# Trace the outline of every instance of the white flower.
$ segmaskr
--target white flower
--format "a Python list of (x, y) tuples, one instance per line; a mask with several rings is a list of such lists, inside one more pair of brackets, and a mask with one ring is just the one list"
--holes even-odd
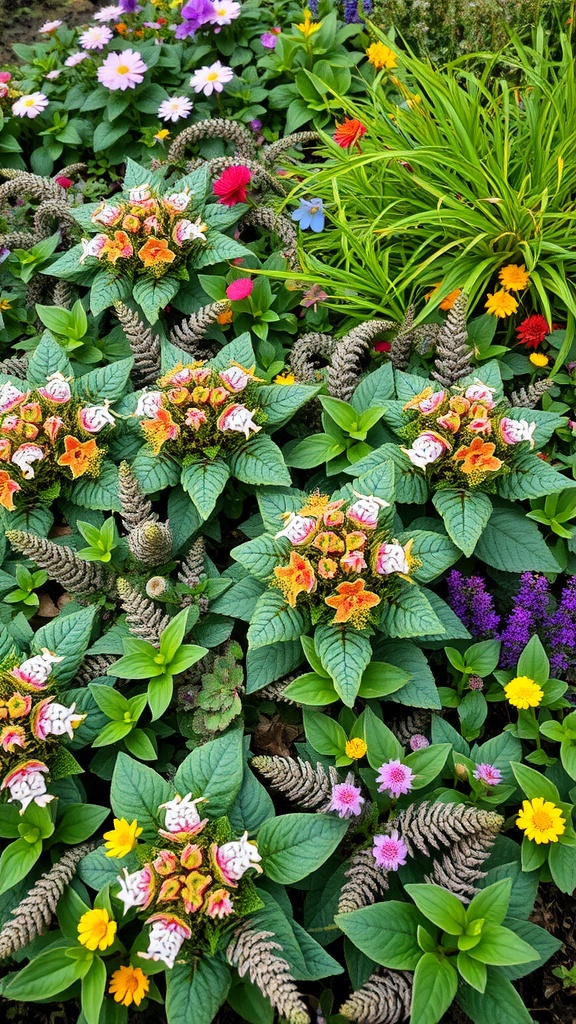
[(57, 656), (46, 648), (42, 648), (41, 654), (35, 655), (25, 661), (19, 666), (15, 666), (11, 671), (11, 675), (18, 680), (36, 689), (43, 689), (46, 682), (52, 670), (52, 666), (64, 660), (63, 656)]
[(248, 832), (246, 831), (241, 839), (229, 842), (217, 849), (215, 856), (216, 861), (226, 880), (230, 882), (236, 882), (242, 878), (245, 872), (251, 868), (262, 871), (258, 865), (262, 858), (257, 849), (256, 845), (248, 841)]
[(228, 407), (219, 417), (217, 421), (217, 428), (223, 432), (227, 431), (243, 433), (247, 439), (249, 439), (251, 430), (254, 434), (262, 429), (253, 422), (253, 412), (249, 410), (241, 404), (235, 404)]
[(91, 26), (79, 36), (79, 44), (86, 50), (102, 50), (107, 43), (113, 38), (113, 33), (107, 26)]
[(190, 792), (183, 797), (175, 796), (172, 800), (160, 805), (159, 809), (165, 809), (165, 830), (159, 830), (160, 834), (164, 836), (182, 832), (199, 831), (202, 822), (196, 806), (197, 802), (204, 802), (206, 798), (201, 797), (192, 800)]
[(234, 392), (238, 392), (244, 390), (251, 379), (252, 375), (245, 372), (241, 367), (232, 365), (227, 369), (219, 373), (219, 377), (229, 389)]
[(0, 415), (13, 409), (29, 395), (25, 393), (9, 381), (8, 381), (0, 387)]
[(221, 26), (231, 24), (232, 21), (239, 17), (241, 10), (241, 5), (233, 0), (214, 0), (213, 5), (214, 13), (210, 19), (210, 24), (215, 24)]
[(130, 202), (139, 203), (147, 201), (151, 198), (151, 189), (149, 184), (147, 183), (135, 187), (129, 190), (129, 198)]
[(206, 238), (205, 233), (207, 229), (207, 225), (201, 221), (201, 217), (198, 217), (195, 222), (185, 219), (178, 221), (174, 227), (173, 234), (174, 239), (180, 244), (185, 241), (197, 241), (206, 242)]
[(48, 106), (49, 100), (42, 92), (36, 92), (35, 93), (24, 95), (17, 99), (12, 106), (12, 111), (15, 116), (33, 118), (42, 112)]
[(108, 5), (100, 10), (93, 16), (95, 21), (104, 22), (114, 21), (122, 16), (123, 10), (121, 6), (117, 5)]
[(422, 468), (438, 460), (449, 447), (448, 443), (443, 438), (431, 431), (420, 434), (414, 441), (411, 449), (401, 448), (415, 466)]
[(304, 544), (316, 528), (316, 520), (310, 517), (304, 517), (295, 513), (289, 513), (284, 528), (276, 534), (274, 540), (284, 536), (288, 538), (293, 545)]
[(117, 880), (120, 884), (120, 890), (116, 895), (119, 900), (124, 903), (124, 914), (133, 907), (144, 907), (148, 905), (154, 892), (154, 878), (151, 866), (146, 864), (143, 868), (129, 874), (125, 867), (121, 876), (117, 876)]
[(157, 914), (147, 920), (152, 923), (149, 939), (149, 945), (146, 953), (137, 954), (144, 959), (164, 962), (168, 968), (172, 969), (176, 958), (184, 941), (191, 937), (191, 929), (176, 917), (166, 914)]
[(181, 191), (167, 194), (164, 198), (164, 204), (170, 213), (173, 214), (183, 213), (189, 205), (193, 197), (194, 193), (190, 189), (186, 188)]
[(6, 776), (0, 788), (3, 789), (8, 788), (10, 792), (9, 803), (15, 801), (20, 802), (21, 806), (19, 814), (23, 815), (29, 804), (35, 803), (40, 807), (44, 807), (53, 800), (54, 796), (47, 793), (45, 780), (42, 774), (48, 772), (48, 767), (40, 761), (29, 761), (19, 769), (15, 769)]
[(163, 101), (158, 108), (158, 118), (164, 121), (178, 122), (178, 120), (187, 118), (191, 112), (193, 105), (192, 101), (185, 97), (177, 96)]
[(40, 461), (44, 459), (44, 452), (42, 448), (37, 445), (30, 443), (23, 443), (13, 454), (11, 460), (20, 470), (25, 480), (30, 480), (34, 478), (35, 474), (31, 464), (36, 461)]
[(157, 412), (163, 406), (163, 394), (160, 392), (143, 392), (140, 396), (137, 403), (134, 415), (142, 417), (154, 418)]
[(83, 61), (89, 58), (89, 54), (85, 52), (76, 52), (65, 59), (64, 64), (68, 67), (74, 67)]
[(88, 256), (100, 258), (102, 251), (108, 240), (107, 236), (103, 234), (98, 234), (89, 239), (83, 238), (81, 241), (83, 251), (79, 259), (79, 262), (82, 266)]
[(358, 500), (349, 507), (346, 514), (348, 518), (357, 525), (368, 529), (372, 529), (376, 527), (378, 522), (379, 513), (382, 508), (390, 507), (390, 503), (373, 495), (362, 495), (355, 491), (352, 492)]
[(112, 226), (118, 222), (122, 215), (122, 208), (118, 206), (114, 206), (110, 204), (104, 203), (92, 214), (91, 219), (92, 223), (99, 224), (106, 226)]
[(496, 389), (487, 385), (476, 378), (475, 383), (467, 388), (463, 396), (473, 402), (478, 402), (483, 404), (489, 412), (494, 407), (495, 403), (492, 397)]
[(46, 21), (38, 31), (39, 34), (50, 34), (57, 30), (63, 23), (61, 20)]
[(46, 385), (37, 389), (40, 395), (48, 401), (57, 404), (65, 404), (71, 399), (71, 391), (69, 383), (63, 374), (58, 371), (48, 377)]
[(384, 575), (388, 575), (396, 572), (404, 574), (409, 574), (409, 565), (405, 550), (401, 545), (396, 542), (384, 543), (378, 549), (375, 567), (376, 574)]
[(530, 441), (530, 449), (533, 449), (535, 443), (533, 435), (536, 428), (536, 421), (529, 422), (524, 419), (516, 420), (506, 417), (502, 417), (499, 424), (502, 437), (506, 444), (516, 444), (525, 441)]
[(62, 69), (54, 69), (46, 74), (45, 78), (48, 80), (56, 80), (61, 74)]
[(110, 402), (107, 399), (103, 405), (83, 408), (79, 411), (78, 416), (80, 424), (85, 431), (89, 433), (98, 433), (108, 425), (115, 425), (114, 416), (110, 413), (109, 408)]
[(72, 740), (74, 737), (74, 729), (86, 718), (86, 714), (75, 714), (76, 702), (69, 707), (54, 702), (49, 697), (40, 708), (33, 725), (33, 730), (36, 736), (43, 740), (49, 735), (60, 736), (67, 734)]
[(221, 92), (224, 85), (232, 80), (234, 74), (231, 68), (223, 65), (219, 60), (208, 66), (204, 66), (196, 71), (192, 76), (190, 80), (190, 85), (196, 93), (203, 92), (205, 96), (210, 96), (213, 91)]

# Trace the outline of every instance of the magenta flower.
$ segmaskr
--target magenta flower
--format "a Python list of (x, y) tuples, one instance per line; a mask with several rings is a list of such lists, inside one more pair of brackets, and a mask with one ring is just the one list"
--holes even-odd
[(414, 734), (410, 739), (409, 744), (412, 751), (416, 751), (425, 748), (429, 746), (429, 740), (422, 734)]
[(98, 81), (106, 87), (113, 91), (118, 90), (124, 91), (129, 88), (134, 88), (143, 81), (144, 74), (147, 70), (147, 65), (142, 61), (140, 52), (129, 49), (123, 51), (109, 54), (97, 71)]
[(277, 39), (276, 35), (271, 32), (266, 32), (261, 35), (260, 40), (261, 45), (266, 48), (272, 50), (276, 47)]
[(405, 843), (396, 829), (389, 835), (378, 835), (374, 836), (374, 845), (372, 852), (378, 866), (388, 871), (394, 870), (395, 872), (401, 866), (405, 865), (408, 852)]
[(494, 786), (499, 784), (502, 780), (502, 772), (494, 766), (487, 763), (480, 763), (474, 771), (473, 775), (476, 780), (484, 782), (488, 786)]
[(254, 284), (250, 278), (241, 278), (231, 282), (226, 289), (226, 294), (229, 300), (241, 300), (250, 296), (253, 290)]
[(412, 788), (412, 783), (414, 778), (414, 774), (410, 768), (402, 763), (399, 759), (388, 761), (380, 767), (376, 781), (380, 784), (378, 787), (378, 792), (387, 792), (391, 797), (395, 798), (403, 794), (407, 794)]
[(352, 816), (361, 814), (362, 805), (365, 801), (361, 794), (361, 788), (353, 785), (351, 781), (353, 777), (350, 773), (345, 782), (334, 785), (332, 789), (331, 798), (327, 810), (337, 812), (340, 818), (347, 818)]

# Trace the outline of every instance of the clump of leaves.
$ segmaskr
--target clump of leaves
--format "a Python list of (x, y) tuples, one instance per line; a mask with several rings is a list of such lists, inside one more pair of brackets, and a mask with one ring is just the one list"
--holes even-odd
[(189, 726), (194, 734), (207, 739), (225, 730), (242, 713), (241, 695), (243, 691), (244, 671), (241, 662), (244, 655), (239, 643), (231, 642), (223, 653), (214, 657), (209, 670), (202, 673), (198, 683), (183, 687), (179, 692), (180, 699), (185, 706), (194, 710), (184, 714), (180, 723), (181, 728), (187, 734)]

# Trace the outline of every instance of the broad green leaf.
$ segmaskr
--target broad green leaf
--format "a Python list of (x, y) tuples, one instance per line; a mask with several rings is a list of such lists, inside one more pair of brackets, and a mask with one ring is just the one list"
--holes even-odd
[(34, 957), (32, 961), (16, 974), (12, 975), (2, 991), (3, 995), (8, 998), (25, 1002), (44, 1002), (67, 990), (79, 976), (77, 968), (77, 962), (66, 956), (66, 949), (70, 944), (70, 940), (63, 940), (63, 946), (47, 950)]
[(517, 501), (551, 494), (576, 486), (576, 481), (552, 468), (547, 462), (530, 453), (524, 453), (519, 456), (511, 472), (498, 479), (498, 491), (503, 498)]
[(305, 709), (303, 713), (303, 722), (307, 740), (318, 753), (325, 755), (338, 757), (343, 754), (348, 738), (344, 730), (340, 724), (328, 716), (321, 713)]
[(503, 879), (488, 886), (475, 895), (467, 909), (467, 920), (471, 921), (481, 918), (490, 923), (499, 925), (503, 922), (508, 912), (512, 886), (512, 879)]
[(533, 1019), (513, 985), (495, 969), (489, 967), (486, 988), (484, 992), (480, 993), (471, 988), (462, 988), (459, 993), (458, 1000), (459, 1004), (475, 1024), (496, 1024), (497, 1020), (508, 1024), (533, 1024)]
[(522, 573), (528, 571), (555, 573), (559, 571), (558, 563), (549, 550), (536, 524), (527, 519), (521, 510), (512, 506), (494, 508), (490, 519), (479, 540), (475, 550), (476, 557), (494, 568), (507, 572)]
[(287, 486), (291, 485), (291, 479), (280, 449), (269, 436), (263, 433), (258, 433), (245, 442), (229, 456), (228, 462), (232, 475), (241, 481), (253, 486), (264, 485), (274, 485)]
[(131, 821), (135, 818), (143, 829), (143, 840), (157, 841), (157, 830), (161, 812), (158, 811), (159, 806), (173, 797), (173, 787), (151, 768), (136, 761), (125, 753), (119, 752), (111, 784), (111, 805), (115, 816)]
[(8, 890), (27, 875), (42, 854), (42, 840), (38, 839), (32, 843), (23, 838), (20, 838), (9, 844), (4, 850), (0, 859), (0, 895)]
[(248, 644), (251, 649), (268, 646), (274, 643), (298, 640), (307, 630), (307, 614), (297, 608), (290, 608), (279, 590), (270, 588), (258, 600), (248, 632)]
[(556, 804), (560, 803), (560, 798), (558, 790), (552, 781), (548, 779), (541, 773), (523, 764), (512, 762), (510, 766), (518, 784), (529, 800), (539, 797), (543, 797), (546, 801), (550, 801)]
[(227, 995), (231, 979), (230, 968), (220, 960), (213, 957), (196, 957), (192, 967), (187, 964), (176, 964), (166, 975), (167, 984), (166, 991), (166, 1019), (173, 1024), (211, 1024)]
[(502, 966), (518, 964), (540, 960), (539, 954), (527, 943), (516, 935), (510, 929), (498, 924), (485, 923), (482, 928), (480, 942), (468, 951), (472, 958), (488, 965)]
[(395, 970), (414, 970), (422, 954), (416, 939), (417, 927), (421, 919), (415, 906), (393, 900), (380, 902), (349, 913), (336, 915), (335, 922), (338, 926), (357, 948), (377, 963)]
[(409, 884), (404, 887), (425, 917), (443, 931), (455, 936), (462, 934), (466, 925), (466, 913), (463, 903), (452, 893), (436, 884)]
[(452, 540), (467, 556), (471, 555), (475, 548), (478, 540), (489, 520), (492, 513), (492, 504), (489, 497), (481, 492), (470, 492), (458, 489), (449, 488), (436, 491), (432, 499), (434, 506), (442, 517), (449, 536)]
[(214, 818), (227, 814), (233, 805), (242, 783), (244, 767), (244, 758), (242, 744), (242, 729), (234, 729), (223, 736), (199, 746), (190, 753), (181, 764), (174, 778), (174, 785), (181, 796), (191, 791), (193, 799), (202, 795), (208, 801), (204, 806), (207, 817)]
[(363, 674), (372, 656), (372, 650), (368, 636), (356, 629), (330, 625), (321, 625), (316, 628), (314, 636), (315, 648), (324, 669), (332, 679), (337, 693), (346, 706), (352, 707), (359, 690)]
[(265, 821), (258, 832), (258, 848), (262, 858), (262, 868), (268, 877), (283, 884), (295, 883), (319, 868), (337, 848), (347, 830), (348, 825), (347, 821), (321, 814), (294, 813), (282, 815), (276, 818)]
[(424, 953), (417, 965), (414, 975), (411, 1009), (411, 1019), (422, 1024), (438, 1024), (454, 1000), (458, 987), (458, 974), (454, 966), (445, 958), (432, 953)]
[(391, 637), (405, 638), (410, 637), (419, 637), (426, 635), (444, 634), (445, 630), (440, 620), (433, 610), (428, 600), (417, 586), (406, 583), (400, 592), (383, 603), (380, 624), (381, 630)]
[(441, 772), (451, 751), (451, 743), (432, 744), (425, 748), (415, 751), (404, 758), (404, 763), (409, 766), (415, 775), (412, 785), (414, 789), (420, 789), (430, 784)]
[(194, 463), (183, 468), (180, 482), (183, 488), (192, 500), (202, 519), (207, 520), (214, 509), (217, 501), (225, 486), (230, 475), (230, 471), (225, 461), (218, 460), (211, 462)]

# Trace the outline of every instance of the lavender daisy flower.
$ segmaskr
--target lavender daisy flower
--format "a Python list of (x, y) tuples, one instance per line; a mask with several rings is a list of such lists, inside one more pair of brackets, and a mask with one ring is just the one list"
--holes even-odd
[(401, 795), (406, 794), (412, 789), (414, 774), (409, 766), (405, 765), (398, 759), (392, 759), (380, 767), (376, 782), (379, 783), (378, 792), (387, 792), (389, 796), (396, 798)]
[(487, 763), (482, 763), (477, 766), (473, 773), (473, 776), (476, 780), (484, 782), (488, 786), (494, 786), (499, 784), (502, 780), (502, 774), (500, 770), (494, 766)]
[(345, 782), (333, 785), (330, 802), (326, 809), (328, 811), (333, 811), (337, 812), (340, 818), (345, 818), (360, 815), (362, 810), (362, 804), (366, 801), (361, 795), (361, 788), (353, 785), (353, 775), (349, 772)]

